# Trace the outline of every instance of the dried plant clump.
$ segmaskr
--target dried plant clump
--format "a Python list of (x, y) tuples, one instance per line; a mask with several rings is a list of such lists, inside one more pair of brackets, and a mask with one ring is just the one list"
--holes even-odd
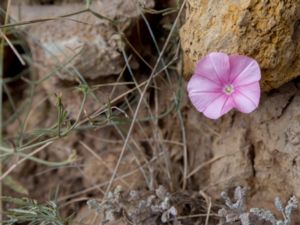
[(245, 211), (245, 201), (244, 199), (246, 195), (246, 190), (245, 188), (237, 187), (234, 192), (234, 198), (235, 202), (232, 202), (232, 201), (226, 192), (221, 192), (221, 196), (224, 200), (227, 207), (227, 209), (223, 208), (219, 210), (218, 214), (224, 219), (223, 223), (232, 224), (235, 222), (240, 221), (242, 225), (246, 225), (249, 224), (249, 213)]
[(172, 204), (172, 200), (171, 194), (167, 192), (165, 188), (161, 186), (156, 189), (154, 193), (143, 196), (144, 194), (141, 192), (135, 191), (131, 191), (126, 194), (122, 189), (119, 185), (113, 192), (109, 192), (106, 199), (104, 201), (100, 202), (94, 199), (88, 201), (89, 208), (96, 210), (96, 212), (103, 215), (103, 219), (102, 224), (115, 221), (120, 219), (124, 219), (129, 224), (146, 225), (163, 224), (167, 224), (180, 225), (181, 223), (176, 219), (177, 213), (177, 208)]
[(203, 220), (200, 215), (202, 215), (206, 212), (204, 200), (198, 195), (186, 195), (181, 192), (172, 194), (166, 190), (163, 186), (159, 186), (155, 191), (124, 191), (119, 185), (113, 192), (109, 192), (106, 198), (100, 202), (94, 199), (89, 200), (87, 203), (90, 209), (94, 210), (101, 216), (102, 220), (101, 224), (105, 224), (122, 220), (125, 224), (146, 225), (157, 225), (162, 224), (179, 225), (183, 224), (187, 225), (191, 224), (202, 224)]
[(252, 213), (261, 219), (264, 220), (271, 222), (272, 225), (291, 225), (292, 223), (291, 224), (292, 211), (298, 208), (298, 201), (295, 196), (292, 196), (285, 207), (284, 208), (282, 201), (278, 198), (279, 197), (275, 198), (275, 205), (278, 211), (283, 215), (283, 219), (277, 219), (273, 214), (271, 211), (263, 209), (255, 208), (250, 209), (251, 214)]
[(274, 214), (270, 210), (258, 208), (251, 208), (248, 212), (245, 208), (245, 204), (246, 190), (245, 188), (237, 187), (234, 193), (234, 197), (235, 203), (231, 200), (226, 192), (222, 192), (221, 196), (225, 201), (226, 208), (220, 209), (218, 213), (221, 218), (220, 224), (235, 224), (235, 225), (239, 224), (244, 225), (257, 224), (263, 221), (273, 225), (292, 225), (292, 211), (298, 208), (298, 202), (295, 196), (292, 196), (284, 208), (282, 201), (277, 197), (275, 199), (275, 205), (277, 209), (284, 217), (281, 219), (276, 218)]

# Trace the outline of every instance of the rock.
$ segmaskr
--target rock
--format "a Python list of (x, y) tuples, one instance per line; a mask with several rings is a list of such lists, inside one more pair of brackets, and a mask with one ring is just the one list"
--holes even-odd
[[(87, 157), (85, 161), (83, 173), (85, 180), (84, 184), (87, 188), (92, 186), (96, 184), (100, 184), (100, 189), (101, 187), (104, 191), (110, 180), (117, 163), (119, 157), (120, 151), (115, 147), (110, 149), (110, 151), (104, 151), (102, 147), (100, 153), (96, 153), (98, 156), (98, 158), (92, 157)], [(145, 180), (138, 165), (135, 160), (132, 154), (126, 154), (123, 158), (120, 165), (116, 176), (118, 179), (113, 182), (113, 187), (120, 185), (124, 186), (129, 189), (141, 188), (145, 186)]]
[[(124, 46), (120, 32), (124, 32), (133, 25), (133, 21), (139, 17), (141, 4), (145, 7), (153, 7), (154, 4), (152, 0), (148, 0), (141, 3), (137, 0), (129, 0), (125, 1), (117, 0), (107, 0), (103, 1), (94, 1), (90, 8), (100, 15), (111, 20), (119, 21), (118, 27), (107, 19), (97, 17), (90, 12), (79, 13), (71, 17), (39, 23), (28, 24), (24, 30), (28, 33), (27, 37), (32, 53), (34, 62), (35, 62), (41, 77), (44, 77), (52, 71), (60, 67), (64, 67), (55, 73), (55, 74), (64, 80), (77, 80), (79, 74), (86, 79), (95, 79), (100, 77), (119, 74), (122, 70), (125, 64), (121, 50)], [(18, 21), (23, 21), (36, 20), (42, 18), (52, 18), (86, 9), (84, 4), (71, 3), (60, 5), (21, 5), (16, 4), (11, 6), (11, 14), (14, 19)]]
[[(43, 87), (46, 91), (48, 95), (50, 101), (53, 105), (57, 105), (57, 99), (56, 95), (61, 97), (61, 101), (64, 109), (68, 114), (68, 118), (76, 119), (80, 110), (81, 105), (83, 101), (84, 97), (83, 91), (79, 89), (77, 84), (70, 82), (64, 82), (56, 76), (51, 76), (47, 81), (43, 82)], [(89, 88), (86, 100), (84, 106), (84, 112), (82, 112), (82, 116), (88, 115), (102, 107), (112, 99), (123, 93), (128, 90), (127, 86), (123, 85), (114, 88), (113, 83), (117, 83), (116, 79), (112, 77), (105, 77), (107, 78), (98, 79), (88, 84)], [(97, 86), (97, 82), (99, 82), (99, 86)]]
[[(195, 175), (195, 180), (199, 180), (199, 189), (203, 189), (217, 199), (222, 191), (241, 185), (250, 189), (249, 203), (246, 207), (257, 207), (274, 208), (274, 198), (278, 196), (287, 201), (293, 193), (299, 200), (300, 196), (299, 186), (300, 182), (299, 164), (300, 128), (300, 103), (299, 84), (295, 83), (288, 83), (275, 92), (264, 94), (259, 108), (254, 113), (247, 115), (237, 112), (231, 112), (218, 121), (212, 121), (193, 111), (188, 112), (187, 122), (188, 120), (187, 130), (188, 140), (192, 142), (196, 140), (202, 140), (203, 145), (188, 145), (190, 154), (195, 154), (194, 158), (199, 160), (197, 164), (191, 163), (192, 167), (191, 170), (208, 161), (208, 158), (215, 159), (204, 169), (198, 171)], [(208, 155), (212, 155), (204, 160), (204, 155)], [(191, 127), (190, 124), (196, 124)]]
[(263, 90), (266, 91), (277, 88), (288, 81), (296, 77), (300, 74), (300, 28), (299, 24), (300, 14), (300, 2), (296, 0), (287, 0), (289, 1), (277, 0), (272, 1), (264, 0), (208, 0), (204, 1), (192, 0), (188, 0), (188, 6), (186, 12), (186, 20), (180, 32), (181, 38), (181, 42), (184, 53), (184, 77), (189, 78), (193, 71), (196, 62), (203, 56), (210, 52), (219, 51), (231, 54), (243, 54), (255, 58), (259, 63), (261, 67), (263, 77), (261, 83)]
[[(140, 7), (154, 7), (154, 1), (150, 0), (145, 1), (133, 0), (122, 1), (120, 0), (104, 0), (100, 1), (94, 1), (90, 8), (97, 13), (109, 19), (100, 18), (90, 12), (79, 13), (71, 17), (39, 23), (32, 23), (25, 26), (22, 30), (27, 32), (26, 40), (29, 44), (33, 59), (33, 65), (38, 75), (39, 80), (44, 80), (40, 83), (46, 91), (52, 103), (56, 104), (55, 94), (62, 96), (62, 102), (68, 114), (72, 119), (76, 119), (84, 95), (76, 88), (81, 84), (88, 84), (92, 91), (90, 90), (84, 109), (86, 114), (93, 112), (118, 95), (129, 89), (125, 85), (119, 85), (115, 87), (111, 84), (124, 81), (123, 77), (119, 77), (125, 66), (125, 61), (122, 53), (122, 49), (127, 49), (121, 38), (121, 33), (130, 34), (130, 30), (134, 27), (134, 22), (140, 17)], [(48, 5), (28, 4), (13, 4), (11, 8), (11, 15), (17, 21), (26, 21), (37, 20), (41, 18), (53, 18), (70, 13), (86, 9), (84, 4), (68, 3), (69, 4), (61, 3), (55, 1), (55, 5)], [(118, 21), (118, 25), (114, 24), (108, 20), (113, 20)], [(94, 88), (97, 84), (102, 87)], [(107, 86), (104, 84), (111, 83)], [(134, 63), (133, 60), (129, 63)]]

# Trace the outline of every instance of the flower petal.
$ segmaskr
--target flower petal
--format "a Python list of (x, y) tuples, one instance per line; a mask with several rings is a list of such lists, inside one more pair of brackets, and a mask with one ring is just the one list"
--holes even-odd
[(197, 63), (196, 67), (195, 74), (205, 77), (216, 83), (221, 85), (229, 80), (230, 70), (230, 66), (228, 54), (222, 53), (213, 52), (204, 57)]
[(255, 110), (258, 106), (260, 98), (260, 87), (258, 82), (250, 84), (237, 88), (232, 96), (235, 103), (235, 108), (240, 111), (244, 113), (249, 113)]
[(257, 107), (258, 107), (261, 92), (259, 82), (255, 82), (250, 84), (241, 86), (236, 88), (237, 91), (242, 94), (246, 97)]
[(220, 86), (212, 81), (202, 76), (197, 75), (193, 75), (189, 82), (187, 87), (189, 94), (196, 93), (206, 93), (217, 92), (221, 93), (221, 91), (222, 91)]
[(223, 115), (225, 114), (235, 107), (235, 104), (231, 96), (228, 96), (225, 102), (225, 103), (222, 108), (221, 113)]
[(238, 86), (252, 83), (260, 80), (261, 79), (261, 75), (260, 68), (258, 64), (255, 60), (245, 56), (237, 55), (232, 55), (234, 56), (229, 56), (230, 66), (231, 71), (230, 74), (230, 80), (233, 84), (233, 85), (237, 87)]
[(210, 104), (216, 99), (223, 95), (219, 93), (192, 93), (188, 95), (191, 101), (194, 106), (199, 112), (203, 112), (208, 106)]
[(222, 95), (220, 96), (211, 102), (203, 112), (203, 114), (207, 117), (211, 119), (217, 119), (219, 118), (233, 108), (233, 104), (231, 104), (230, 96)]

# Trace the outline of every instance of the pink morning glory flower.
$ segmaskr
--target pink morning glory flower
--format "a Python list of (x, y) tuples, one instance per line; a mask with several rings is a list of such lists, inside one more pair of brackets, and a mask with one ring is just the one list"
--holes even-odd
[(258, 64), (254, 59), (240, 55), (229, 55), (222, 53), (213, 52), (201, 59), (197, 64), (194, 74), (188, 83), (188, 91), (189, 97), (192, 103), (198, 111), (203, 113), (207, 117), (213, 119), (217, 119), (234, 108), (243, 113), (249, 113), (255, 110), (258, 106), (260, 98), (260, 88), (259, 81), (261, 78), (261, 72)]

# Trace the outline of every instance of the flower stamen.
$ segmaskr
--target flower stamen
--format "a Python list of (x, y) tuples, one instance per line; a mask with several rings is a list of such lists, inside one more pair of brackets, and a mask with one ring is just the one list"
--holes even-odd
[(230, 95), (234, 92), (234, 88), (233, 85), (229, 84), (230, 85), (226, 85), (223, 90), (225, 94)]

